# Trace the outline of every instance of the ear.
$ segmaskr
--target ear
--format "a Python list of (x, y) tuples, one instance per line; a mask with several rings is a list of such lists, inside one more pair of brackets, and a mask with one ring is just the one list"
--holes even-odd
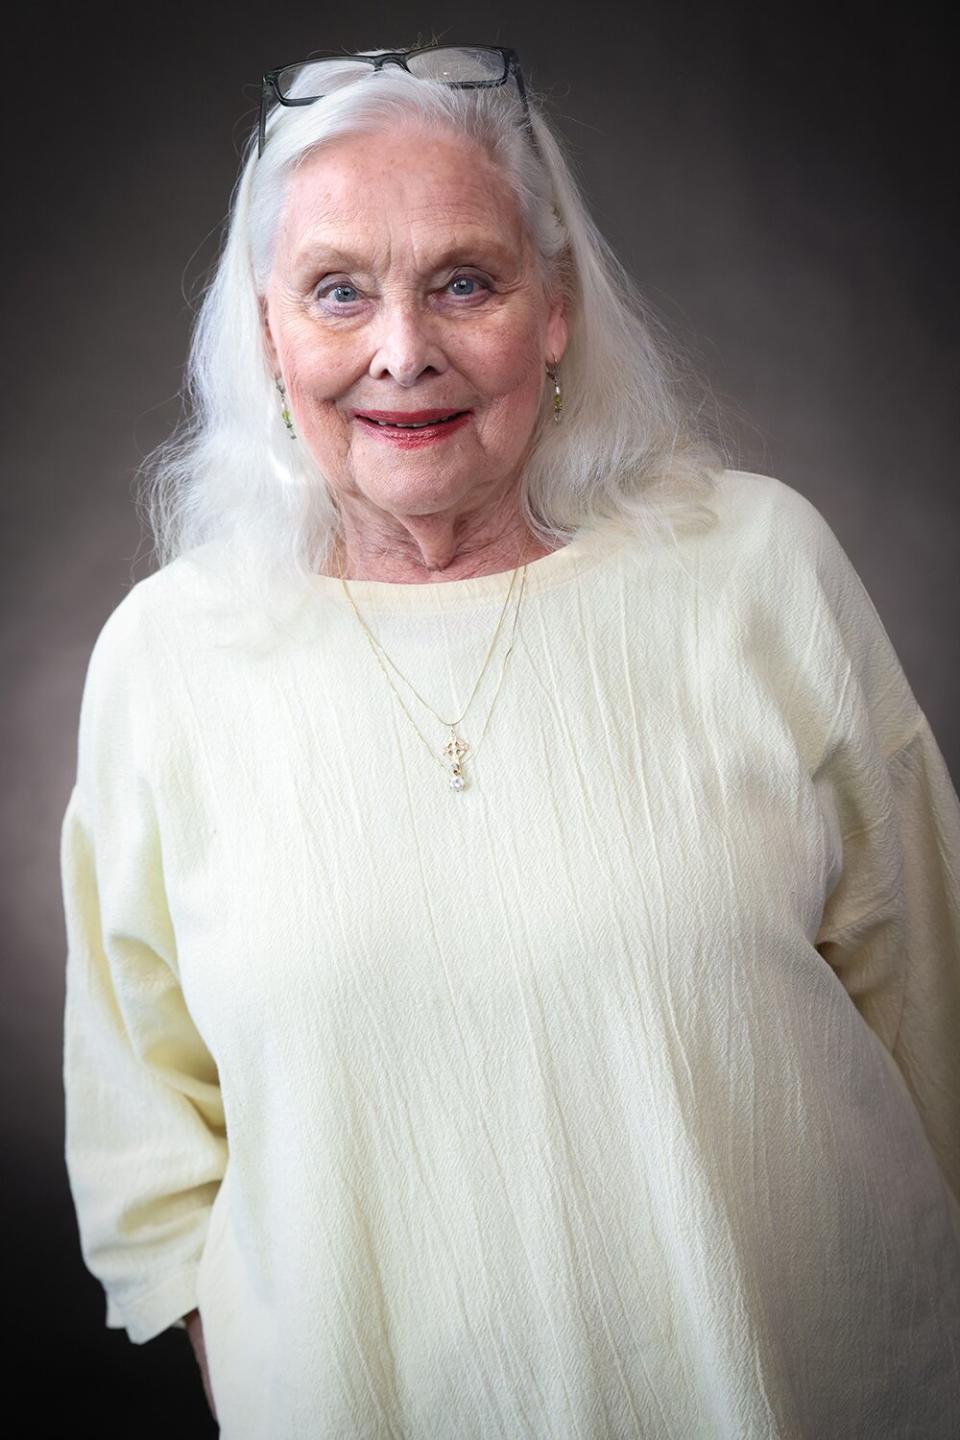
[(273, 373), (277, 375), (280, 371), (279, 359), (270, 324), (268, 300), (266, 296), (259, 296), (258, 301), (260, 311), (261, 331), (267, 359)]
[(551, 364), (559, 364), (567, 347), (568, 339), (568, 328), (563, 297), (559, 296), (551, 301), (545, 334), (546, 348), (546, 357)]

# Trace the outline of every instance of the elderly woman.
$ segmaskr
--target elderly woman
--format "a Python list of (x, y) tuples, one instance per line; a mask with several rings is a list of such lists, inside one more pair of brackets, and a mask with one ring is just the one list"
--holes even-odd
[(162, 567), (127, 593), (97, 638), (83, 695), (77, 779), (65, 817), (67, 1159), (86, 1264), (106, 1289), (107, 1322), (141, 1343), (186, 1318), (227, 1440), (431, 1440), (953, 1437), (960, 1394), (960, 809), (940, 752), (858, 576), (818, 511), (783, 482), (726, 469), (700, 437), (640, 303), (588, 216), (557, 143), (508, 50), (435, 48), (315, 60), (269, 75), (218, 268), (195, 333), (192, 421), (158, 459), (151, 495)]

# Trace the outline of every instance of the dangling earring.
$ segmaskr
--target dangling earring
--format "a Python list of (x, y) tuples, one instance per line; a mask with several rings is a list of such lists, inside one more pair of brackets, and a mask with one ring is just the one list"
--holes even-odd
[(563, 403), (559, 374), (559, 364), (550, 365), (546, 364), (546, 373), (553, 383), (554, 387), (553, 407), (554, 413), (554, 419), (556, 423), (560, 423)]
[(289, 438), (293, 439), (297, 438), (293, 423), (291, 414), (287, 403), (285, 387), (281, 377), (279, 375), (275, 377), (275, 385), (281, 397), (282, 404), (281, 417), (286, 428)]

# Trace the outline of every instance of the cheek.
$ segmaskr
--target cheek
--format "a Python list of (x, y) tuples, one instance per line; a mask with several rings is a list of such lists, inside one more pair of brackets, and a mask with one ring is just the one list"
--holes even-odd
[(346, 334), (331, 334), (320, 329), (314, 321), (284, 298), (271, 307), (270, 321), (278, 358), (285, 378), (288, 393), (295, 409), (313, 406), (338, 395), (353, 382), (360, 359), (356, 337)]
[(349, 445), (346, 420), (335, 404), (338, 398), (353, 383), (354, 375), (350, 357), (343, 346), (319, 345), (313, 336), (305, 343), (294, 343), (280, 351), (286, 382), (288, 400), (298, 432), (321, 470), (335, 474), (345, 463)]
[(540, 335), (534, 326), (515, 327), (474, 348), (468, 363), (479, 389), (492, 403), (523, 404), (531, 397), (539, 393), (542, 361)]
[(353, 382), (357, 368), (356, 348), (348, 345), (324, 343), (311, 336), (307, 340), (291, 344), (282, 355), (288, 388), (291, 396), (300, 398), (302, 403), (315, 406), (336, 397)]

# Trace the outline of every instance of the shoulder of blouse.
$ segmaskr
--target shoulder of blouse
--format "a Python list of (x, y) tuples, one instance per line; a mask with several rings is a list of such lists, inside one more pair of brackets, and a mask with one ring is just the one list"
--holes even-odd
[(727, 469), (718, 478), (714, 505), (720, 522), (716, 528), (716, 542), (729, 581), (751, 589), (762, 589), (768, 603), (788, 605), (798, 586), (801, 593), (810, 586), (831, 609), (862, 611), (865, 602), (872, 609), (861, 578), (827, 518), (810, 499), (786, 483), (769, 475)]
[(179, 560), (136, 582), (126, 591), (100, 626), (88, 657), (79, 712), (77, 751), (77, 777), (81, 788), (90, 786), (96, 774), (123, 765), (144, 776), (153, 772), (162, 755), (174, 742), (173, 714), (176, 709), (179, 684), (171, 635), (182, 631), (183, 623), (196, 608), (195, 597), (200, 581), (192, 565)]
[(827, 519), (809, 499), (785, 483), (766, 476), (728, 470), (718, 487), (718, 499), (726, 514), (729, 545), (723, 582), (729, 602), (750, 625), (755, 644), (764, 647), (767, 663), (789, 667), (797, 675), (801, 666), (827, 691), (835, 691), (835, 703), (860, 724), (870, 728), (882, 753), (894, 755), (915, 732), (922, 713), (883, 621), (857, 569)]

